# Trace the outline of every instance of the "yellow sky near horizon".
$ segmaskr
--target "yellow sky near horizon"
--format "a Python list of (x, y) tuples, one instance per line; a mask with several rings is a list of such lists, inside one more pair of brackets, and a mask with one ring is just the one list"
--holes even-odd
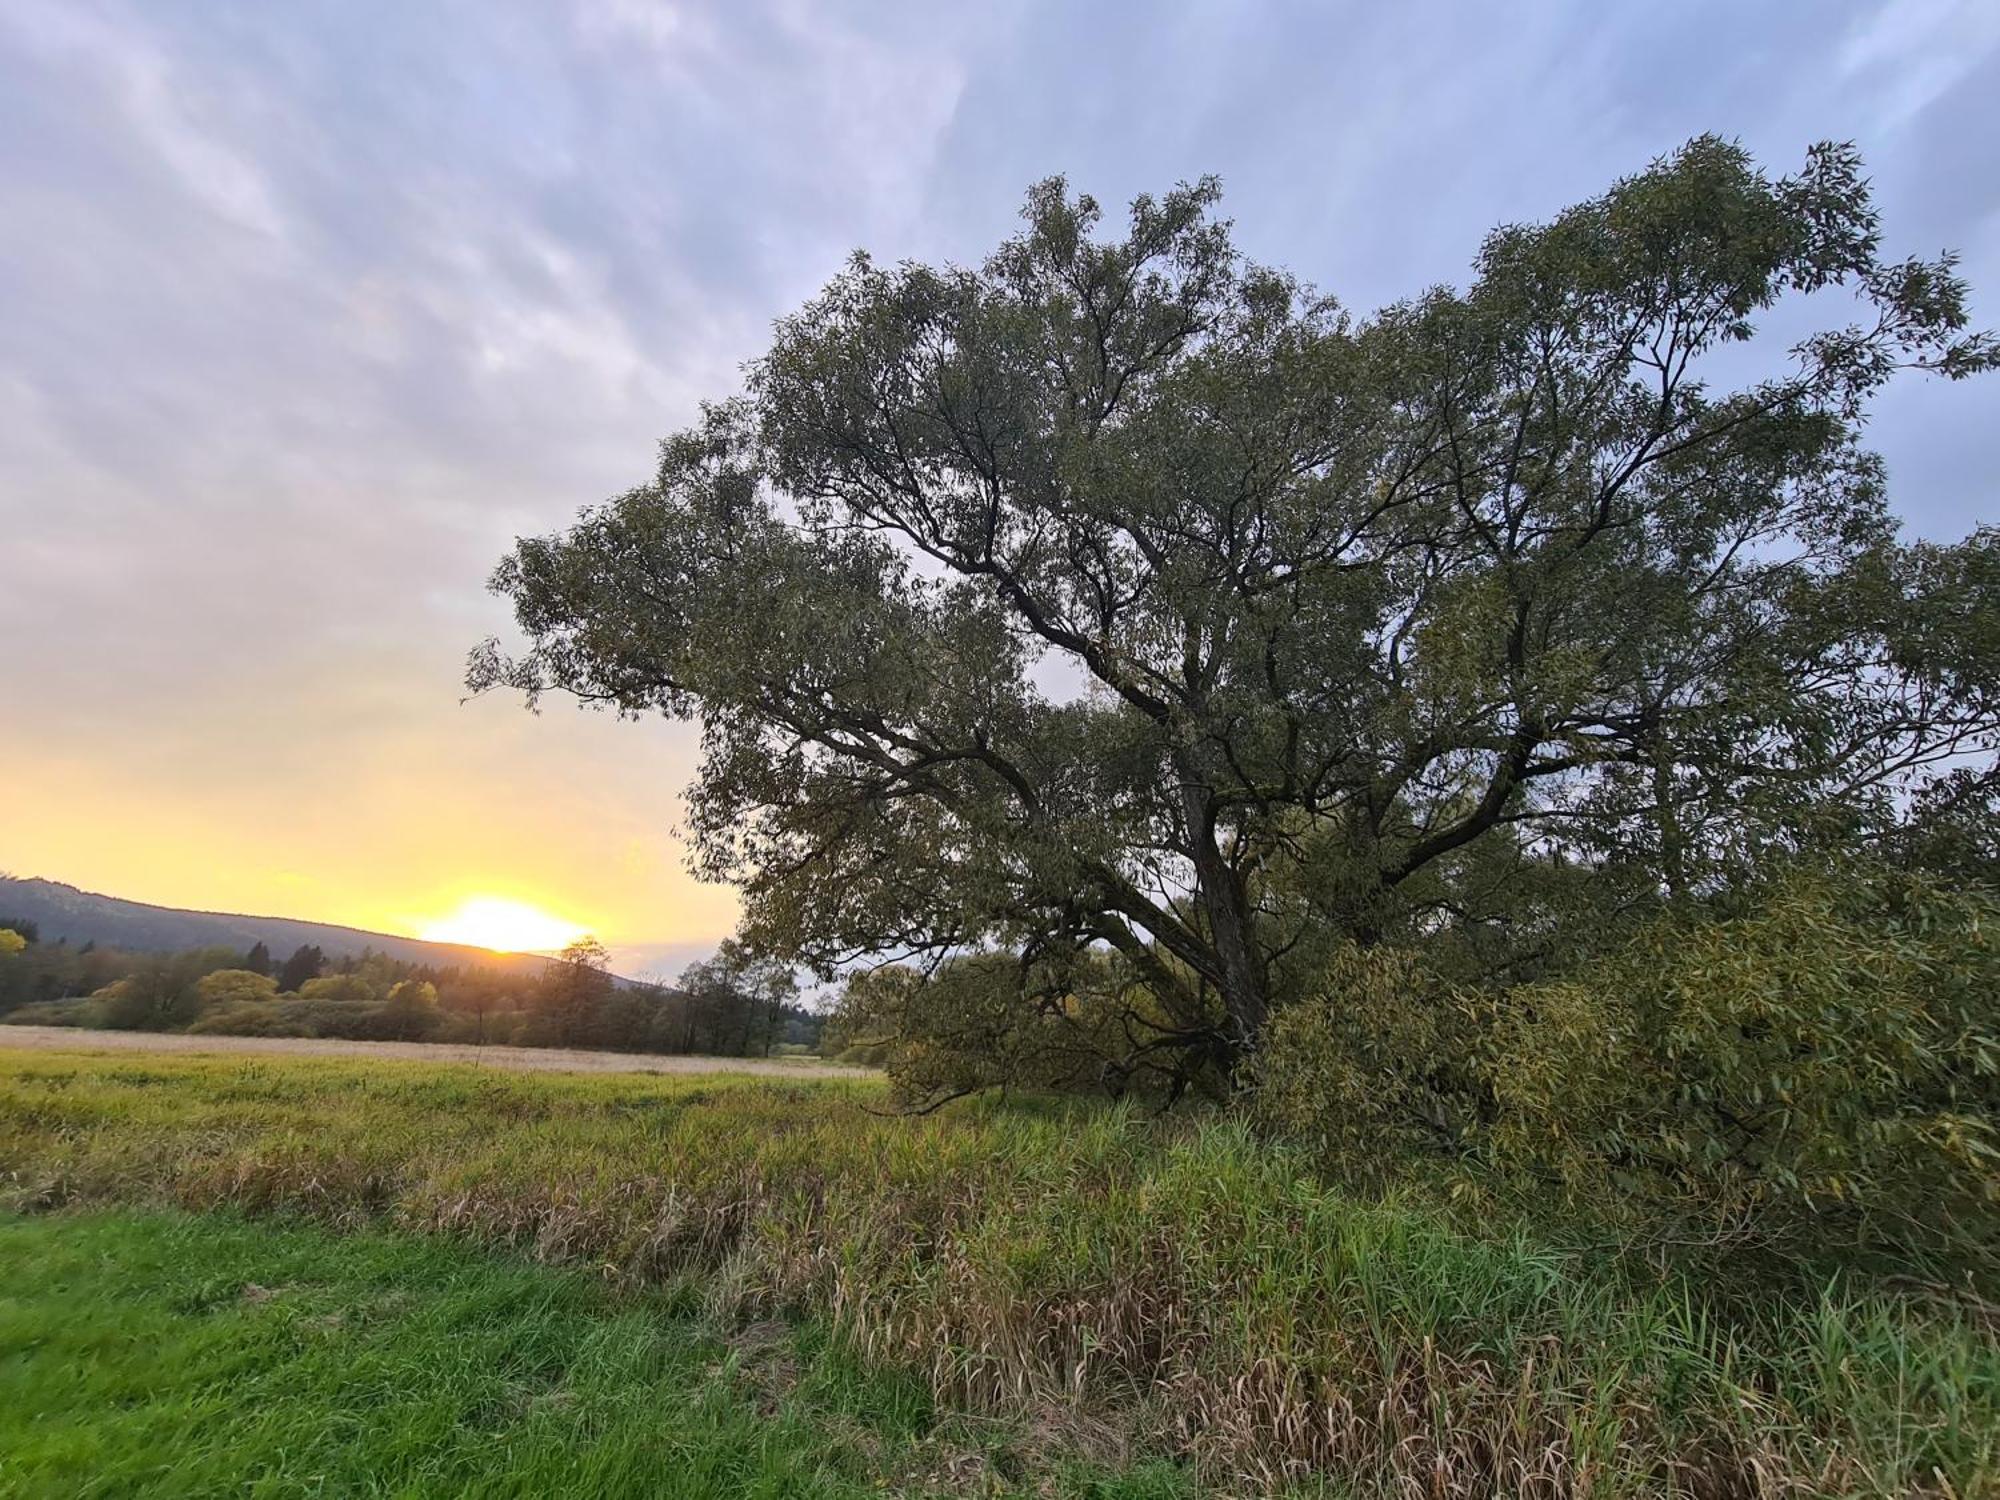
[[(696, 881), (685, 871), (673, 827), (680, 815), (679, 792), (693, 768), (678, 731), (551, 707), (539, 716), (498, 700), (407, 704), (408, 721), (381, 735), (333, 736), (320, 765), (312, 765), (311, 732), (270, 736), (263, 756), (180, 755), (170, 732), (143, 743), (90, 747), (56, 760), (0, 734), (0, 784), (16, 789), (0, 822), (0, 870), (157, 905), (309, 919), (416, 937), (478, 897), (523, 903), (629, 954), (710, 946), (734, 928), (735, 892)], [(206, 742), (243, 738), (244, 725)]]

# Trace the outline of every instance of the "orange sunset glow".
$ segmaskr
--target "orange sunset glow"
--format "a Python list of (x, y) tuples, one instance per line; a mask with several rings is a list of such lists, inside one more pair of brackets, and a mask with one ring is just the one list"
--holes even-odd
[[(325, 921), (376, 932), (510, 950), (551, 951), (586, 930), (609, 946), (619, 973), (672, 977), (734, 928), (737, 903), (732, 889), (698, 882), (683, 868), (678, 791), (692, 766), (677, 731), (553, 708), (537, 718), (498, 698), (458, 704), (449, 643), (408, 671), (323, 676), (312, 685), (323, 693), (369, 696), (403, 720), (392, 732), (287, 702), (282, 713), (232, 700), (172, 705), (149, 737), (91, 736), (61, 759), (36, 755), (37, 713), (0, 713), (0, 781), (36, 794), (12, 798), (0, 820), (0, 870), (159, 905)], [(197, 721), (205, 719), (216, 738), (204, 744)]]

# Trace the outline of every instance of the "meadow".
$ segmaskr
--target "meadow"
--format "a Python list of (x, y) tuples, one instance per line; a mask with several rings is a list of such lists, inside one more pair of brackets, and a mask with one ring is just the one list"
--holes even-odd
[[(475, 1248), (374, 1231), (351, 1235), (230, 1216), (121, 1210), (0, 1220), (0, 1272), (10, 1289), (0, 1321), (0, 1490), (12, 1496), (591, 1495), (798, 1497), (831, 1500), (941, 1484), (966, 1495), (1006, 1494), (1021, 1461), (992, 1426), (938, 1413), (917, 1381), (861, 1372), (822, 1336), (764, 1323), (719, 1333), (682, 1298), (609, 1288), (585, 1271), (548, 1269)], [(1115, 1478), (1064, 1462), (1044, 1470), (1045, 1493), (1110, 1500), (1163, 1500), (1186, 1490), (1170, 1465), (1138, 1466)]]
[(531, 1493), (564, 1461), (598, 1465), (593, 1493), (842, 1494), (873, 1486), (907, 1493), (1465, 1495), (1980, 1495), (2000, 1492), (2000, 1331), (1978, 1299), (1838, 1270), (1731, 1282), (1411, 1187), (1373, 1196), (1334, 1188), (1224, 1114), (987, 1096), (916, 1118), (891, 1114), (877, 1082), (507, 1074), (416, 1062), (0, 1052), (0, 1252), (10, 1293), (0, 1357), (11, 1484), (22, 1493), (302, 1493), (406, 1492)]

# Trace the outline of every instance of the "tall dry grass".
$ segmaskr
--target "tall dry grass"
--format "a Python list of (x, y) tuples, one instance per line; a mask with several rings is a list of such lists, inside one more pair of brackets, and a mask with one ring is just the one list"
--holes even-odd
[(923, 1119), (885, 1118), (870, 1085), (522, 1076), (422, 1065), (0, 1054), (0, 1166), (6, 1202), (24, 1210), (110, 1201), (244, 1209), (458, 1236), (647, 1283), (682, 1281), (722, 1318), (820, 1318), (874, 1361), (923, 1372), (941, 1398), (1046, 1424), (1077, 1443), (1169, 1449), (1224, 1491), (1297, 1489), (1366, 1496), (1981, 1495), (2000, 1493), (2000, 1337), (1978, 1308), (1835, 1280), (1751, 1298), (1568, 1249), (1520, 1224), (1471, 1230), (1422, 1197), (1357, 1199), (1312, 1180), (1292, 1158), (1222, 1118), (1166, 1119), (1088, 1105), (968, 1103)]

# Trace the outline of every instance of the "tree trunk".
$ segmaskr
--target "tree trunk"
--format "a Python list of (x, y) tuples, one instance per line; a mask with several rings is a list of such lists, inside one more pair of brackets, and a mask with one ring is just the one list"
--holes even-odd
[(1212, 800), (1207, 789), (1186, 767), (1181, 767), (1182, 800), (1199, 895), (1217, 960), (1217, 984), (1229, 1022), (1232, 1043), (1242, 1054), (1256, 1050), (1268, 1013), (1265, 977), (1255, 946), (1252, 915), (1237, 873), (1227, 864), (1216, 842)]

